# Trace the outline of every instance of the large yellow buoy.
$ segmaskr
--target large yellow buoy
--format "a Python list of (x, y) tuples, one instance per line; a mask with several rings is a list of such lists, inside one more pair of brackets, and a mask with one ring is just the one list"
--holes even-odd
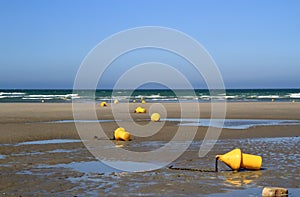
[(160, 114), (158, 113), (153, 113), (151, 116), (151, 121), (156, 122), (160, 120)]
[(261, 168), (262, 162), (262, 157), (260, 156), (248, 154), (243, 153), (242, 155), (242, 159), (241, 168), (252, 170), (259, 170)]
[(106, 107), (107, 105), (107, 103), (105, 102), (101, 102), (100, 105), (102, 107)]
[(137, 107), (134, 112), (135, 113), (146, 113), (146, 109), (141, 107)]
[(124, 128), (120, 127), (118, 128), (114, 131), (114, 139), (117, 140), (129, 141), (130, 139), (130, 133), (125, 130)]
[(232, 169), (237, 171), (238, 170), (242, 168), (250, 170), (258, 170), (261, 168), (262, 162), (262, 157), (260, 156), (242, 153), (242, 151), (241, 150), (237, 148), (223, 155), (217, 155), (216, 158), (216, 172), (217, 170), (217, 160), (219, 160), (223, 162)]

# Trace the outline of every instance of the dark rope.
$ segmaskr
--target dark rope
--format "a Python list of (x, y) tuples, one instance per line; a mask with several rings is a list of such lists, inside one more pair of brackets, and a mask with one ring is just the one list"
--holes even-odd
[(172, 165), (168, 167), (169, 169), (174, 170), (180, 170), (191, 171), (206, 172), (215, 172), (215, 170), (208, 170), (204, 169), (192, 168), (187, 168), (173, 167), (173, 165)]

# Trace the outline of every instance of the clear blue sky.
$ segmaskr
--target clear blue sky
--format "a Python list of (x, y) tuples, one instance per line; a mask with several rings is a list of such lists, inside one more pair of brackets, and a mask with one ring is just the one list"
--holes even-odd
[(141, 26), (163, 26), (177, 29), (190, 35), (200, 42), (209, 52), (217, 63), (222, 74), (227, 88), (300, 88), (300, 1), (280, 0), (223, 1), (211, 0), (205, 1), (197, 0), (193, 1), (159, 0), (144, 1), (136, 0), (103, 1), (67, 0), (0, 0), (0, 88), (72, 88), (74, 78), (82, 60), (91, 49), (102, 40), (115, 33), (125, 29)]

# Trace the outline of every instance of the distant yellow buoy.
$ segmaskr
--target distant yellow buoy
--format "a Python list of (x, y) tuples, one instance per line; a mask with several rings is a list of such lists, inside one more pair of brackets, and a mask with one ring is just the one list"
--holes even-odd
[[(258, 170), (261, 168), (262, 162), (262, 157), (260, 156), (242, 153), (240, 149), (237, 148), (223, 155), (218, 155), (216, 156), (216, 160), (219, 160), (223, 162), (232, 169), (234, 170), (238, 170), (242, 168), (250, 170)], [(217, 170), (217, 162), (216, 164), (216, 172)]]
[(124, 128), (120, 127), (118, 128), (114, 131), (114, 139), (117, 140), (129, 141), (130, 139), (130, 133), (125, 130)]
[(153, 113), (151, 116), (151, 121), (155, 122), (160, 121), (160, 114), (158, 113)]
[(141, 107), (137, 107), (134, 112), (135, 113), (146, 113), (146, 109)]
[(100, 105), (102, 107), (106, 107), (107, 105), (107, 103), (105, 102), (101, 102)]
[(272, 99), (272, 103), (273, 102), (276, 100)]
[(292, 100), (293, 103), (295, 103), (295, 100)]
[(43, 99), (40, 101), (43, 103), (46, 101)]
[(141, 101), (142, 104), (145, 104), (146, 102), (143, 98)]
[(131, 102), (136, 103), (136, 100), (135, 99)]
[(118, 104), (119, 103), (118, 99), (115, 99), (114, 102), (114, 104)]

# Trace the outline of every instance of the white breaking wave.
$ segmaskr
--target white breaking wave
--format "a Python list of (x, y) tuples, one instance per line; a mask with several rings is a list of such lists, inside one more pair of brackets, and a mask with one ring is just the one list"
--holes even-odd
[(25, 97), (21, 99), (26, 100), (40, 100), (44, 99), (45, 100), (50, 100), (54, 98), (40, 97)]
[(157, 95), (149, 95), (151, 96), (146, 96), (146, 98), (161, 98), (163, 96)]
[(204, 95), (199, 97), (204, 100), (217, 99), (221, 100), (224, 99), (234, 99), (239, 97), (237, 96), (227, 96), (225, 95), (213, 96)]
[(291, 98), (300, 98), (300, 93), (293, 93), (288, 96)]
[(17, 92), (0, 92), (0, 95), (24, 95), (27, 93)]
[(11, 95), (13, 96), (0, 96), (0, 100), (2, 98), (19, 98), (23, 96), (17, 96)]
[(64, 95), (29, 95), (25, 97), (21, 98), (24, 99), (52, 99), (57, 98), (70, 99), (81, 98), (77, 95), (79, 94), (66, 94)]
[(272, 98), (270, 99), (281, 98), (277, 95), (261, 95), (263, 96), (259, 96), (256, 98), (265, 99), (269, 99)]

